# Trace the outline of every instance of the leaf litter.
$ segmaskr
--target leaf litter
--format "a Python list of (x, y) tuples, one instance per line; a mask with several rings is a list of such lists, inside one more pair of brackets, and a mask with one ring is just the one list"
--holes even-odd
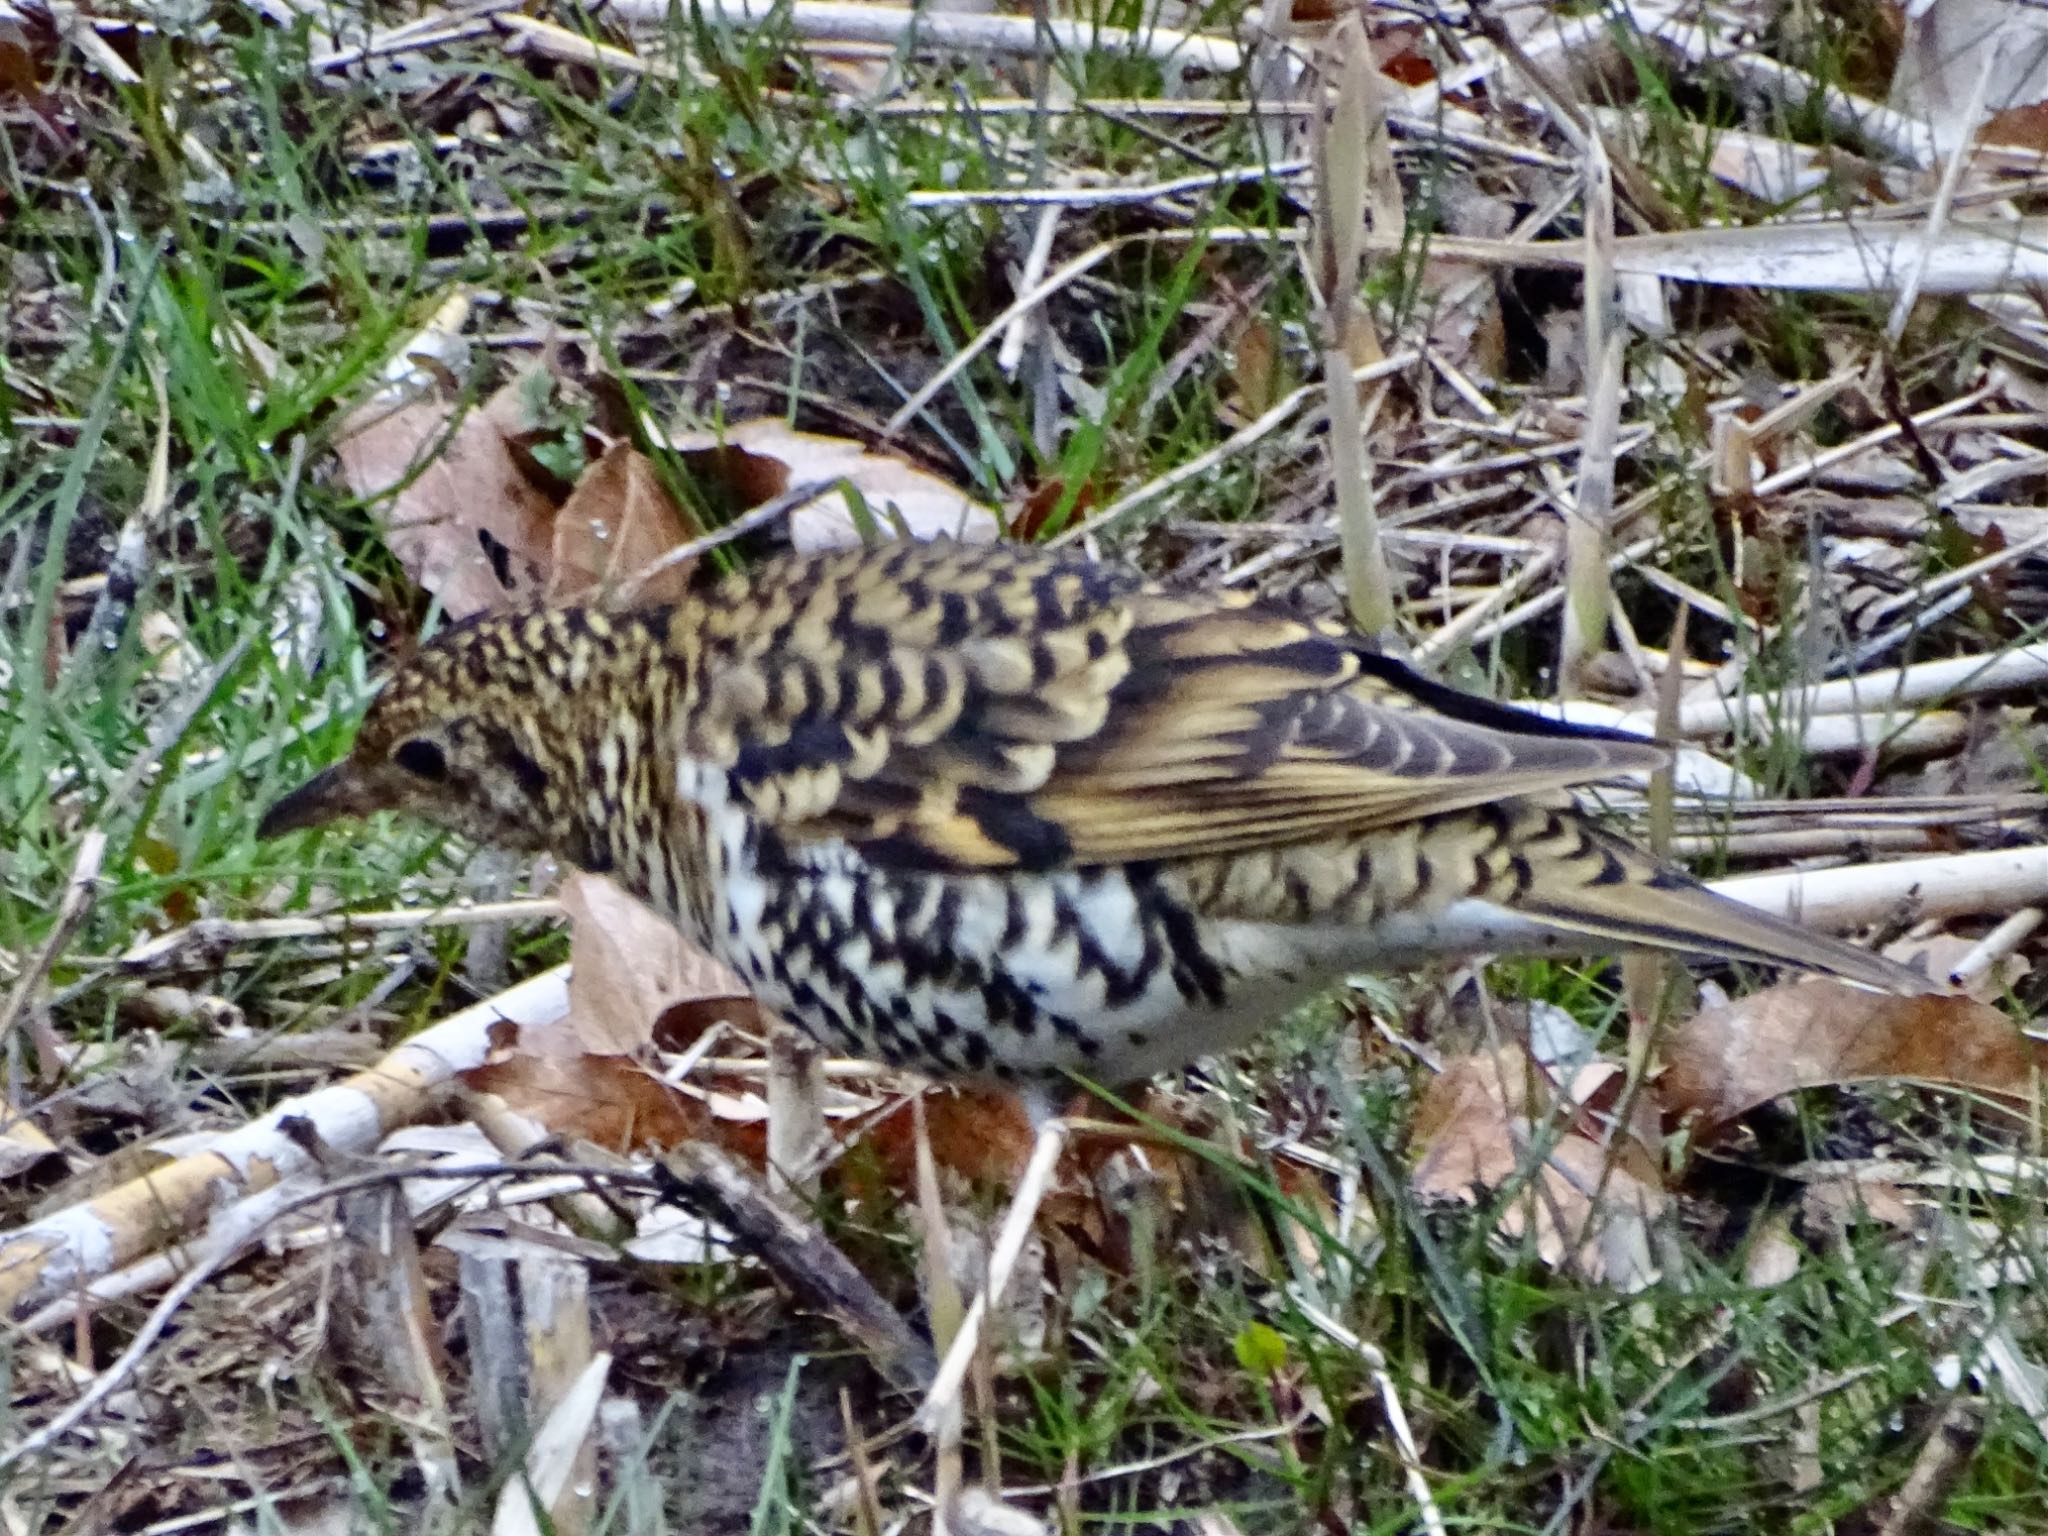
[[(2001, 361), (1947, 392), (1891, 377), (1850, 320), (1819, 318), (1826, 382), (1782, 381), (1745, 339), (1741, 298), (1670, 342), (1681, 366), (1643, 373), (1708, 441), (1657, 440), (1708, 487), (1703, 528), (1729, 580), (1663, 568), (1672, 546), (1639, 500), (1616, 507), (1620, 571), (1721, 628), (1733, 654), (1679, 663), (1693, 735), (1760, 772), (1755, 742), (1781, 697), (1758, 685), (1745, 650), (1805, 635), (1815, 707), (1769, 723), (1812, 753), (1848, 753), (1851, 777), (1830, 779), (1863, 819), (1824, 811), (1798, 829), (1802, 861), (1850, 862), (1902, 827), (1932, 853), (2000, 847), (2039, 815), (1983, 793), (1987, 762), (2005, 790), (2026, 783), (2043, 745), (2033, 714), (1944, 683), (1938, 698), (1963, 705), (1917, 777), (1896, 771), (1907, 740), (1874, 700), (1921, 709), (1875, 667), (1933, 654), (1978, 665), (2048, 610), (2036, 496), (2048, 457), (2027, 417), (2047, 399), (2030, 362)], [(1645, 1295), (1657, 1284), (1661, 1241), (1697, 1214), (1702, 1161), (1743, 1149), (1741, 1129), (1790, 1096), (1867, 1082), (1922, 1084), (1994, 1105), (1972, 1134), (2023, 1144), (2038, 1093), (2039, 1045), (1986, 1000), (2028, 991), (2027, 960), (2010, 946), (1977, 969), (1976, 996), (1893, 1000), (1807, 982), (1704, 1008), (1671, 1029), (1646, 1074), (1590, 1049), (1563, 1063), (1510, 1044), (1449, 1053), (1409, 1113), (1409, 1187), (1433, 1208), (1474, 1206), (1485, 1234), (1582, 1284)], [(1521, 8), (1506, 33), (1535, 71), (1480, 37), (1461, 61), (1441, 56), (1417, 29), (1379, 37), (1396, 141), (1412, 154), (1417, 120), (1444, 127), (1490, 169), (1451, 191), (1467, 205), (1429, 260), (1428, 355), (1403, 364), (1370, 427), (1384, 532), (1425, 642), (1512, 640), (1554, 592), (1555, 515), (1572, 484), (1545, 467), (1570, 456), (1585, 425), (1570, 303), (1541, 316), (1551, 363), (1533, 389), (1522, 325), (1531, 271), (1576, 262), (1573, 138), (1554, 89), (1591, 91), (1600, 48)], [(687, 561), (641, 576), (703, 530), (671, 487), (709, 484), (725, 509), (754, 507), (796, 482), (847, 474), (860, 494), (798, 512), (781, 537), (805, 549), (901, 531), (981, 536), (1029, 526), (1052, 474), (996, 510), (885, 446), (798, 430), (772, 415), (707, 428), (700, 410), (664, 435), (596, 407), (543, 363), (466, 407), (460, 348), (405, 347), (406, 390), (380, 392), (332, 434), (342, 483), (373, 510), (396, 561), (450, 618), (534, 602), (673, 598), (691, 577)], [(2034, 210), (2026, 80), (1973, 113), (1970, 81), (1947, 80), (1938, 110), (1899, 70), (1891, 114), (1856, 102), (1855, 152), (1760, 131), (1692, 125), (1709, 174), (1780, 209), (1718, 229), (1671, 227), (1643, 205), (1615, 252), (1623, 276), (1956, 295), (2014, 359), (2040, 356), (2044, 332), (2023, 298), (2034, 238), (1995, 198)], [(577, 875), (554, 887), (571, 920), (571, 975), (497, 1004), (458, 1076), (557, 1138), (627, 1158), (701, 1141), (763, 1168), (767, 1019), (617, 888)], [(1343, 1143), (1279, 1089), (1262, 1089), (1214, 1142), (1230, 1158), (1265, 1154), (1295, 1209), (1277, 1262), (1258, 1226), (1203, 1217), (1208, 1093), (1156, 1089), (1143, 1106), (1171, 1143), (1082, 1138), (1040, 1216), (1062, 1290), (1084, 1292), (1094, 1265), (1120, 1276), (1224, 1229), (1232, 1267), (1339, 1283), (1349, 1264), (1319, 1238), (1359, 1205)], [(1184, 579), (1249, 583), (1328, 603), (1325, 471), (1288, 386), (1321, 366), (1282, 307), (1237, 314), (1238, 294), (1267, 289), (1219, 266), (1199, 335), (1233, 336), (1219, 418), (1262, 486), (1257, 522), (1170, 523), (1144, 549)], [(855, 1063), (825, 1062), (820, 1110), (834, 1145), (819, 1199), (853, 1231), (915, 1187), (914, 1086)], [(1007, 1100), (950, 1090), (922, 1096), (949, 1217), (1017, 1179), (1030, 1131)], [(1768, 1214), (1750, 1284), (1799, 1284), (1804, 1228), (1924, 1221), (1889, 1180), (1813, 1176), (1797, 1223)], [(1829, 103), (1821, 83), (1651, 6), (1616, 17), (1734, 90)], [(1071, 316), (1109, 291), (1098, 285), (1047, 301), (1049, 345), (1068, 350), (1040, 418), (1065, 431), (1109, 400), (1075, 359)], [(1697, 808), (1698, 839), (1752, 865), (1788, 848), (1785, 802)], [(1951, 896), (1919, 943), (1936, 975), (1977, 953), (2012, 903)], [(1588, 674), (1618, 710), (1663, 660), (1649, 631), (1614, 638), (1630, 665)], [(1600, 99), (1593, 116), (1634, 159), (1656, 154), (1663, 130), (1647, 106)], [(1952, 148), (1997, 143), (1959, 170), (1953, 217), (1928, 202)], [(767, 307), (720, 321), (708, 307), (677, 312), (686, 323), (773, 330)], [(513, 1246), (569, 1243), (565, 1224), (537, 1211)], [(1927, 18), (1949, 7), (1915, 7), (1905, 54), (1939, 58)], [(1917, 917), (1910, 894), (1860, 914), (1894, 933)], [(177, 1094), (130, 1095), (120, 1115), (161, 1123)], [(614, 52), (666, 61), (662, 39), (619, 32)], [(17, 1179), (44, 1177), (33, 1135), (14, 1152)], [(1816, 189), (1851, 197), (1853, 218), (1824, 217)], [(1121, 503), (1089, 483), (1078, 516)], [(395, 1117), (431, 1113), (428, 1099), (392, 1096)], [(1307, 91), (1300, 69), (1272, 71), (1282, 93)], [(320, 1241), (317, 1223), (293, 1229), (285, 1251)], [(1859, 731), (1830, 744), (1823, 726), (1847, 718)], [(1388, 1240), (1379, 1218), (1345, 1228)], [(598, 1433), (578, 1408), (574, 1441)]]

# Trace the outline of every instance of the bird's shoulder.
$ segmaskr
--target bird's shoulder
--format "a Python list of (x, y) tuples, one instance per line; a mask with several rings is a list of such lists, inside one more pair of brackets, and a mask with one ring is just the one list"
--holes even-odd
[(673, 618), (669, 647), (689, 680), (680, 747), (692, 761), (717, 770), (725, 793), (788, 838), (846, 837), (876, 860), (952, 868), (1046, 868), (1215, 853), (1371, 827), (1655, 763), (1662, 755), (1647, 742), (1564, 727), (1436, 685), (1375, 654), (1342, 628), (1236, 592), (1179, 592), (1118, 566), (1026, 546), (909, 542), (768, 563), (689, 602)]

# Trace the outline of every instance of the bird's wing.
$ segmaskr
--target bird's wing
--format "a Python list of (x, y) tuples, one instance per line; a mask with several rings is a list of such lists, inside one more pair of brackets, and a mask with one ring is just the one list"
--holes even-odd
[(1173, 595), (1111, 568), (1029, 550), (908, 545), (798, 566), (713, 602), (702, 645), (690, 755), (725, 767), (728, 790), (789, 837), (842, 836), (875, 858), (954, 868), (1034, 868), (1191, 856), (1359, 831), (1661, 764), (1663, 749), (1639, 738), (1569, 727), (1435, 685), (1368, 651), (1344, 632), (1232, 594)]

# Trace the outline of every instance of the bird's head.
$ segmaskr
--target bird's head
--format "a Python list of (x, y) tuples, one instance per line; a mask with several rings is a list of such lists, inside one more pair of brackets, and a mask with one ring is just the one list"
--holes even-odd
[(588, 787), (602, 779), (591, 760), (622, 637), (616, 623), (575, 610), (552, 610), (466, 623), (443, 633), (396, 670), (370, 706), (348, 756), (279, 799), (262, 818), (258, 835), (266, 838), (389, 810), (411, 815), (478, 842), (525, 852), (551, 851), (585, 868), (602, 865), (590, 828)]

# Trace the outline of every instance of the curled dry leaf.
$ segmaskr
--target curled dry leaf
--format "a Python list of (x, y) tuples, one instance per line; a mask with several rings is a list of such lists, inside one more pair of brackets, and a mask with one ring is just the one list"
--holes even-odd
[(602, 602), (624, 592), (632, 603), (671, 603), (681, 597), (690, 571), (687, 563), (668, 566), (642, 580), (635, 579), (690, 537), (683, 515), (660, 480), (652, 462), (629, 445), (620, 442), (587, 469), (555, 519), (546, 597), (551, 603)]
[(1668, 1047), (1659, 1089), (1668, 1114), (1696, 1118), (1708, 1129), (1724, 1125), (1762, 1103), (1799, 1089), (1875, 1079), (1911, 1079), (1972, 1089), (2038, 1108), (2039, 1080), (2048, 1058), (2042, 1043), (2026, 1039), (2000, 1011), (1964, 996), (1900, 997), (1869, 993), (1832, 980), (1809, 980), (1771, 987), (1725, 1006), (1706, 1009), (1678, 1029)]
[(545, 1054), (632, 1054), (648, 1043), (658, 1020), (674, 1005), (700, 1000), (744, 997), (749, 989), (729, 968), (688, 942), (672, 924), (604, 877), (578, 872), (564, 880), (560, 899), (570, 919), (572, 968), (568, 987), (570, 1007), (565, 1029), (543, 1032), (534, 1045)]
[[(1431, 1084), (1417, 1110), (1411, 1138), (1419, 1156), (1411, 1177), (1418, 1194), (1477, 1202), (1480, 1194), (1507, 1187), (1515, 1191), (1499, 1216), (1502, 1233), (1517, 1239), (1531, 1233), (1544, 1262), (1631, 1290), (1654, 1280), (1647, 1226), (1666, 1206), (1654, 1146), (1654, 1131), (1638, 1112), (1634, 1129), (1604, 1140), (1624, 1078), (1612, 1063), (1592, 1063), (1578, 1069), (1563, 1089), (1517, 1045), (1453, 1060)], [(1532, 1172), (1539, 1147), (1550, 1148)]]
[[(748, 506), (761, 504), (801, 483), (842, 479), (852, 484), (885, 534), (893, 529), (896, 515), (913, 538), (948, 536), (974, 541), (993, 540), (1000, 529), (996, 513), (944, 480), (901, 459), (873, 452), (852, 440), (795, 431), (778, 418), (755, 418), (717, 431), (685, 430), (671, 434), (671, 445), (683, 454), (693, 473), (716, 478)], [(797, 510), (790, 521), (790, 537), (797, 550), (811, 551), (855, 545), (862, 539), (848, 499), (836, 490)]]

